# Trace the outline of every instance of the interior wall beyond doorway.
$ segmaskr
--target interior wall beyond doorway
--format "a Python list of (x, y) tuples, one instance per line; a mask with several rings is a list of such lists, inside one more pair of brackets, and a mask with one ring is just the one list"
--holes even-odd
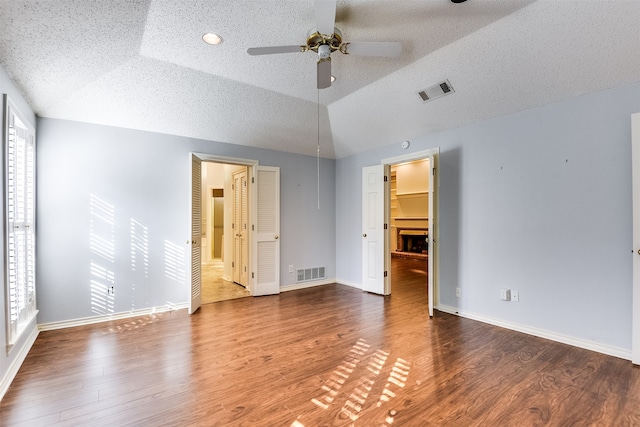
[(202, 200), (207, 202), (202, 204), (202, 228), (203, 232), (202, 241), (202, 263), (212, 263), (214, 259), (211, 249), (213, 244), (213, 234), (211, 230), (211, 224), (213, 217), (211, 198), (213, 189), (223, 189), (224, 196), (223, 211), (223, 224), (224, 222), (222, 244), (223, 247), (221, 260), (224, 266), (223, 279), (231, 281), (233, 277), (233, 259), (232, 255), (233, 243), (232, 217), (233, 213), (233, 201), (232, 174), (237, 171), (245, 169), (246, 171), (246, 166), (211, 162), (203, 162), (202, 173)]

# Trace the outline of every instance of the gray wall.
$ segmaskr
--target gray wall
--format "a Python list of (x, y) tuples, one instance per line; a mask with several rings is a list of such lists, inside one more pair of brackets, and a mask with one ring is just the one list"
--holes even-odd
[[(6, 314), (5, 295), (4, 284), (0, 292), (0, 345), (2, 349), (0, 352), (0, 381), (6, 376), (12, 364), (16, 360), (19, 353), (24, 347), (28, 337), (35, 331), (36, 327), (35, 323), (29, 326), (20, 339), (9, 354), (4, 350), (6, 347)], [(0, 94), (7, 94), (22, 114), (35, 128), (36, 124), (36, 116), (18, 90), (9, 78), (1, 65), (0, 67)], [(5, 252), (5, 240), (4, 209), (0, 209), (0, 225), (3, 235), (2, 244), (0, 244), (0, 259), (4, 260)], [(4, 176), (4, 160), (0, 164), (0, 176)], [(3, 96), (1, 109), (4, 117), (4, 98)], [(6, 271), (3, 277), (3, 284), (6, 277)], [(4, 158), (4, 154), (0, 154), (0, 158)], [(1, 149), (4, 150), (4, 144)], [(4, 188), (1, 193), (4, 194)], [(4, 129), (0, 132), (4, 133)]]
[[(632, 275), (631, 149), (630, 114), (640, 111), (640, 82), (626, 86), (412, 140), (410, 152), (440, 146), (440, 303), (475, 315), (631, 351)], [(336, 264), (338, 279), (345, 283), (361, 283), (361, 167), (380, 163), (380, 159), (406, 154), (399, 144), (338, 160), (336, 166), (337, 247)], [(501, 287), (520, 291), (520, 303), (505, 302), (498, 299)], [(462, 288), (462, 298), (455, 298), (455, 287)]]
[[(288, 264), (297, 267), (326, 265), (328, 277), (335, 277), (335, 160), (321, 159), (321, 209), (317, 209), (316, 159), (311, 157), (180, 137), (53, 119), (40, 118), (38, 122), (38, 147), (37, 286), (40, 323), (70, 320), (113, 312), (117, 313), (188, 301), (186, 264), (189, 234), (190, 151), (257, 160), (263, 165), (281, 167), (281, 287), (294, 284), (296, 277), (288, 272)], [(101, 217), (102, 203), (107, 203), (113, 211), (107, 220)], [(108, 297), (104, 290), (111, 281), (115, 287), (115, 297)], [(113, 253), (113, 260), (98, 253), (102, 248)], [(144, 241), (148, 247), (146, 259), (139, 246), (145, 247)]]

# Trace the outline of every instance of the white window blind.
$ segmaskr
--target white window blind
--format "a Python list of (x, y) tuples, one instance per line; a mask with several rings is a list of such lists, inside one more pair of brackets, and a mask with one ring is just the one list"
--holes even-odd
[(5, 225), (6, 229), (5, 252), (6, 277), (5, 281), (7, 326), (8, 324), (7, 343), (9, 349), (13, 346), (24, 329), (37, 313), (35, 293), (35, 131), (21, 116), (10, 101), (5, 96), (5, 107), (6, 121), (4, 152), (5, 162)]

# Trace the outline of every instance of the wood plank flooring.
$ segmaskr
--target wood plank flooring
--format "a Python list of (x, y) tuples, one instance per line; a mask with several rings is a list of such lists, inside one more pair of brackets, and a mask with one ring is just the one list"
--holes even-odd
[(438, 312), (431, 321), (427, 315), (424, 262), (395, 259), (393, 295), (384, 298), (342, 285), (330, 285), (284, 293), (278, 296), (237, 299), (207, 305), (191, 317), (184, 310), (100, 324), (41, 333), (16, 378), (0, 404), (1, 426), (284, 426), (288, 427), (347, 426), (627, 426), (640, 425), (640, 372), (630, 362)]

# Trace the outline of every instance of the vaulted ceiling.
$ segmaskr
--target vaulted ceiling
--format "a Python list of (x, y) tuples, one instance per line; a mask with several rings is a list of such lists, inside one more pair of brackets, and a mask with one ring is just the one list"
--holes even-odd
[[(431, 133), (640, 80), (640, 0), (470, 0), (456, 5), (449, 0), (338, 0), (336, 23), (346, 41), (399, 41), (404, 51), (396, 59), (332, 54), (332, 73), (337, 79), (329, 89), (316, 90), (316, 54), (311, 52), (256, 56), (246, 54), (249, 47), (305, 44), (308, 31), (315, 26), (313, 0), (218, 1), (214, 0), (0, 0), (0, 62), (39, 116), (110, 125), (311, 155), (316, 155), (319, 111), (321, 156), (339, 158)], [(448, 78), (455, 93), (424, 104), (416, 92)], [(225, 42), (215, 46), (205, 44), (201, 36), (209, 31), (220, 34)]]

